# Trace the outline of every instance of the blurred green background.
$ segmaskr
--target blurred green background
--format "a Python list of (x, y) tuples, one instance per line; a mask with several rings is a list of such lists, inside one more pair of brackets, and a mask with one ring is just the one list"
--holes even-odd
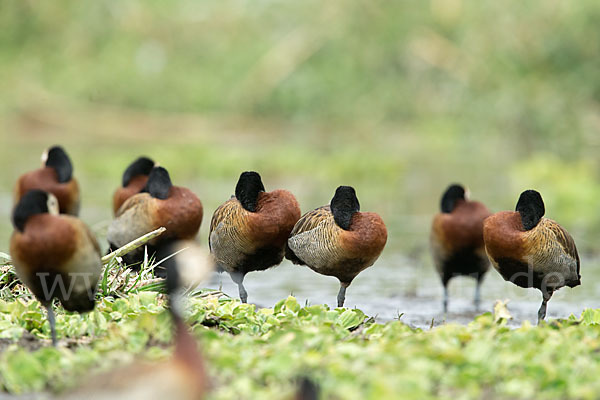
[(426, 252), (430, 219), (447, 184), (457, 181), (469, 186), (473, 198), (484, 201), (493, 210), (512, 209), (522, 189), (535, 188), (545, 196), (547, 216), (557, 220), (573, 233), (581, 251), (595, 252), (600, 232), (600, 156), (600, 3), (594, 0), (529, 2), (467, 2), (459, 0), (411, 1), (206, 1), (51, 1), (7, 0), (0, 6), (0, 73), (3, 85), (0, 95), (1, 157), (0, 190), (0, 250), (8, 250), (12, 185), (22, 172), (38, 167), (40, 154), (48, 146), (59, 142), (70, 152), (82, 190), (82, 217), (102, 236), (111, 217), (110, 199), (127, 164), (142, 153), (153, 157), (170, 170), (174, 183), (190, 186), (206, 205), (201, 240), (205, 241), (212, 210), (231, 195), (241, 170), (259, 170), (268, 189), (288, 188), (296, 194), (304, 211), (329, 202), (337, 185), (355, 185), (363, 210), (380, 212), (390, 228), (389, 248), (420, 258)]

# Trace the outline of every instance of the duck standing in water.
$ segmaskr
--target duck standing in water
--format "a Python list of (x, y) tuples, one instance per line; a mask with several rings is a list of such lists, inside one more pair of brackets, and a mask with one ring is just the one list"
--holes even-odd
[(468, 200), (464, 186), (453, 184), (448, 187), (441, 199), (441, 212), (434, 216), (431, 229), (430, 240), (430, 245), (436, 269), (441, 279), (444, 290), (443, 309), (447, 314), (448, 302), (448, 283), (455, 276), (469, 276), (476, 279), (476, 286), (474, 304), (478, 311), (480, 303), (480, 286), (484, 276), (488, 270), (490, 265), (485, 249), (483, 237), (483, 222), (491, 213), (481, 202)]
[(248, 272), (265, 270), (280, 264), (284, 257), (286, 242), (290, 233), (301, 214), (299, 206), (293, 194), (285, 190), (275, 190), (271, 192), (266, 192), (259, 173), (251, 171), (241, 173), (237, 183), (234, 196), (217, 208), (212, 217), (209, 238), (209, 245), (218, 267), (231, 275), (232, 279), (238, 286), (240, 298), (243, 303), (247, 303), (247, 293), (243, 283), (244, 277)]
[(548, 302), (554, 292), (564, 286), (574, 287), (581, 284), (579, 255), (574, 241), (570, 234), (555, 221), (543, 217), (545, 213), (545, 207), (540, 193), (534, 190), (527, 190), (520, 195), (515, 212), (506, 211), (493, 214), (484, 221), (484, 240), (487, 253), (495, 268), (504, 279), (524, 288), (532, 287), (541, 290), (543, 299), (538, 314), (538, 323), (545, 318)]
[(344, 306), (346, 289), (360, 272), (374, 264), (385, 246), (387, 239), (387, 229), (379, 214), (368, 212), (360, 212), (360, 205), (353, 187), (347, 186), (339, 186), (329, 205), (318, 208), (303, 215), (296, 224), (289, 237), (285, 256), (295, 264), (306, 265), (317, 273), (337, 277), (340, 282), (340, 288), (337, 299), (338, 308)]

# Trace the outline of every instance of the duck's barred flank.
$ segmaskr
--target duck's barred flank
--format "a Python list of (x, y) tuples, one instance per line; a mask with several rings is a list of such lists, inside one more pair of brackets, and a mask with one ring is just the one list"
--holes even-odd
[(256, 249), (257, 243), (253, 243), (249, 225), (249, 220), (250, 212), (242, 208), (235, 196), (216, 209), (211, 220), (209, 239), (209, 247), (215, 256), (218, 267), (230, 273), (242, 269), (247, 273), (252, 266), (245, 266), (245, 262), (249, 255), (253, 253)]
[(336, 271), (326, 267), (331, 264), (333, 260), (341, 260), (345, 258), (345, 254), (344, 250), (340, 245), (339, 237), (343, 230), (336, 224), (330, 210), (330, 206), (323, 206), (305, 214), (298, 222), (291, 233), (288, 242), (288, 251), (289, 257), (294, 263), (302, 265), (309, 265), (320, 271), (326, 275), (336, 275)]
[(561, 226), (551, 219), (543, 218), (538, 225), (538, 228), (526, 232), (525, 235), (532, 244), (532, 248), (537, 250), (531, 255), (534, 264), (542, 265), (546, 265), (548, 271), (561, 271), (566, 268), (569, 272), (570, 277), (567, 281), (567, 284), (572, 281), (579, 281), (580, 261), (574, 240), (568, 232)]

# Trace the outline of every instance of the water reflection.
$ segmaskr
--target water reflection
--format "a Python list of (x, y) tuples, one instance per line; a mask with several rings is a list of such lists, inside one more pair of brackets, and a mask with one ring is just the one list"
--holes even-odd
[[(427, 328), (444, 323), (442, 308), (442, 286), (431, 264), (419, 263), (397, 254), (384, 256), (372, 267), (362, 272), (347, 290), (346, 306), (358, 308), (381, 322), (397, 319), (400, 314), (402, 321), (416, 327)], [(335, 308), (339, 283), (335, 278), (318, 275), (306, 267), (295, 266), (285, 260), (280, 266), (267, 271), (248, 274), (244, 282), (249, 294), (249, 301), (261, 307), (271, 307), (278, 301), (292, 293), (301, 304), (326, 304)], [(534, 289), (523, 289), (504, 281), (493, 268), (488, 273), (482, 286), (481, 312), (491, 311), (496, 299), (509, 300), (508, 308), (514, 318), (510, 325), (519, 326), (525, 319), (535, 324), (537, 320), (537, 311), (541, 302), (541, 293)], [(598, 307), (597, 299), (600, 291), (600, 286), (586, 270), (598, 260), (582, 260), (582, 285), (573, 289), (564, 288), (555, 293), (548, 307), (548, 319), (566, 318), (571, 314), (580, 315), (583, 309)], [(451, 281), (449, 311), (445, 322), (467, 324), (476, 314), (473, 304), (475, 280), (467, 278), (457, 277)], [(215, 274), (208, 285), (216, 288), (221, 284), (224, 292), (237, 299), (237, 287), (226, 274)]]

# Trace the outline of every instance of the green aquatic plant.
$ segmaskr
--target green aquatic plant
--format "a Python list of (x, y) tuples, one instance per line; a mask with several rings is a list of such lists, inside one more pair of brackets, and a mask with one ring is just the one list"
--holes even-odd
[[(201, 346), (214, 381), (211, 399), (252, 398), (279, 399), (292, 394), (297, 376), (309, 376), (320, 385), (326, 398), (363, 399), (396, 398), (420, 399), (447, 398), (475, 398), (508, 399), (519, 398), (594, 399), (600, 387), (597, 377), (600, 372), (600, 310), (585, 310), (580, 318), (573, 316), (566, 320), (556, 320), (538, 327), (525, 323), (517, 329), (507, 327), (503, 318), (495, 319), (489, 312), (478, 316), (467, 326), (448, 324), (429, 330), (414, 329), (398, 321), (377, 323), (357, 309), (331, 309), (324, 305), (300, 305), (293, 296), (280, 301), (272, 308), (260, 308), (219, 296), (218, 292), (202, 290), (189, 298), (185, 317)], [(63, 346), (49, 348), (49, 327), (36, 300), (0, 301), (0, 387), (8, 393), (59, 392), (74, 387), (97, 373), (140, 357), (150, 360), (164, 359), (170, 355), (171, 327), (163, 295), (150, 291), (141, 291), (122, 298), (103, 297), (93, 312), (83, 315), (58, 312), (57, 329)]]

